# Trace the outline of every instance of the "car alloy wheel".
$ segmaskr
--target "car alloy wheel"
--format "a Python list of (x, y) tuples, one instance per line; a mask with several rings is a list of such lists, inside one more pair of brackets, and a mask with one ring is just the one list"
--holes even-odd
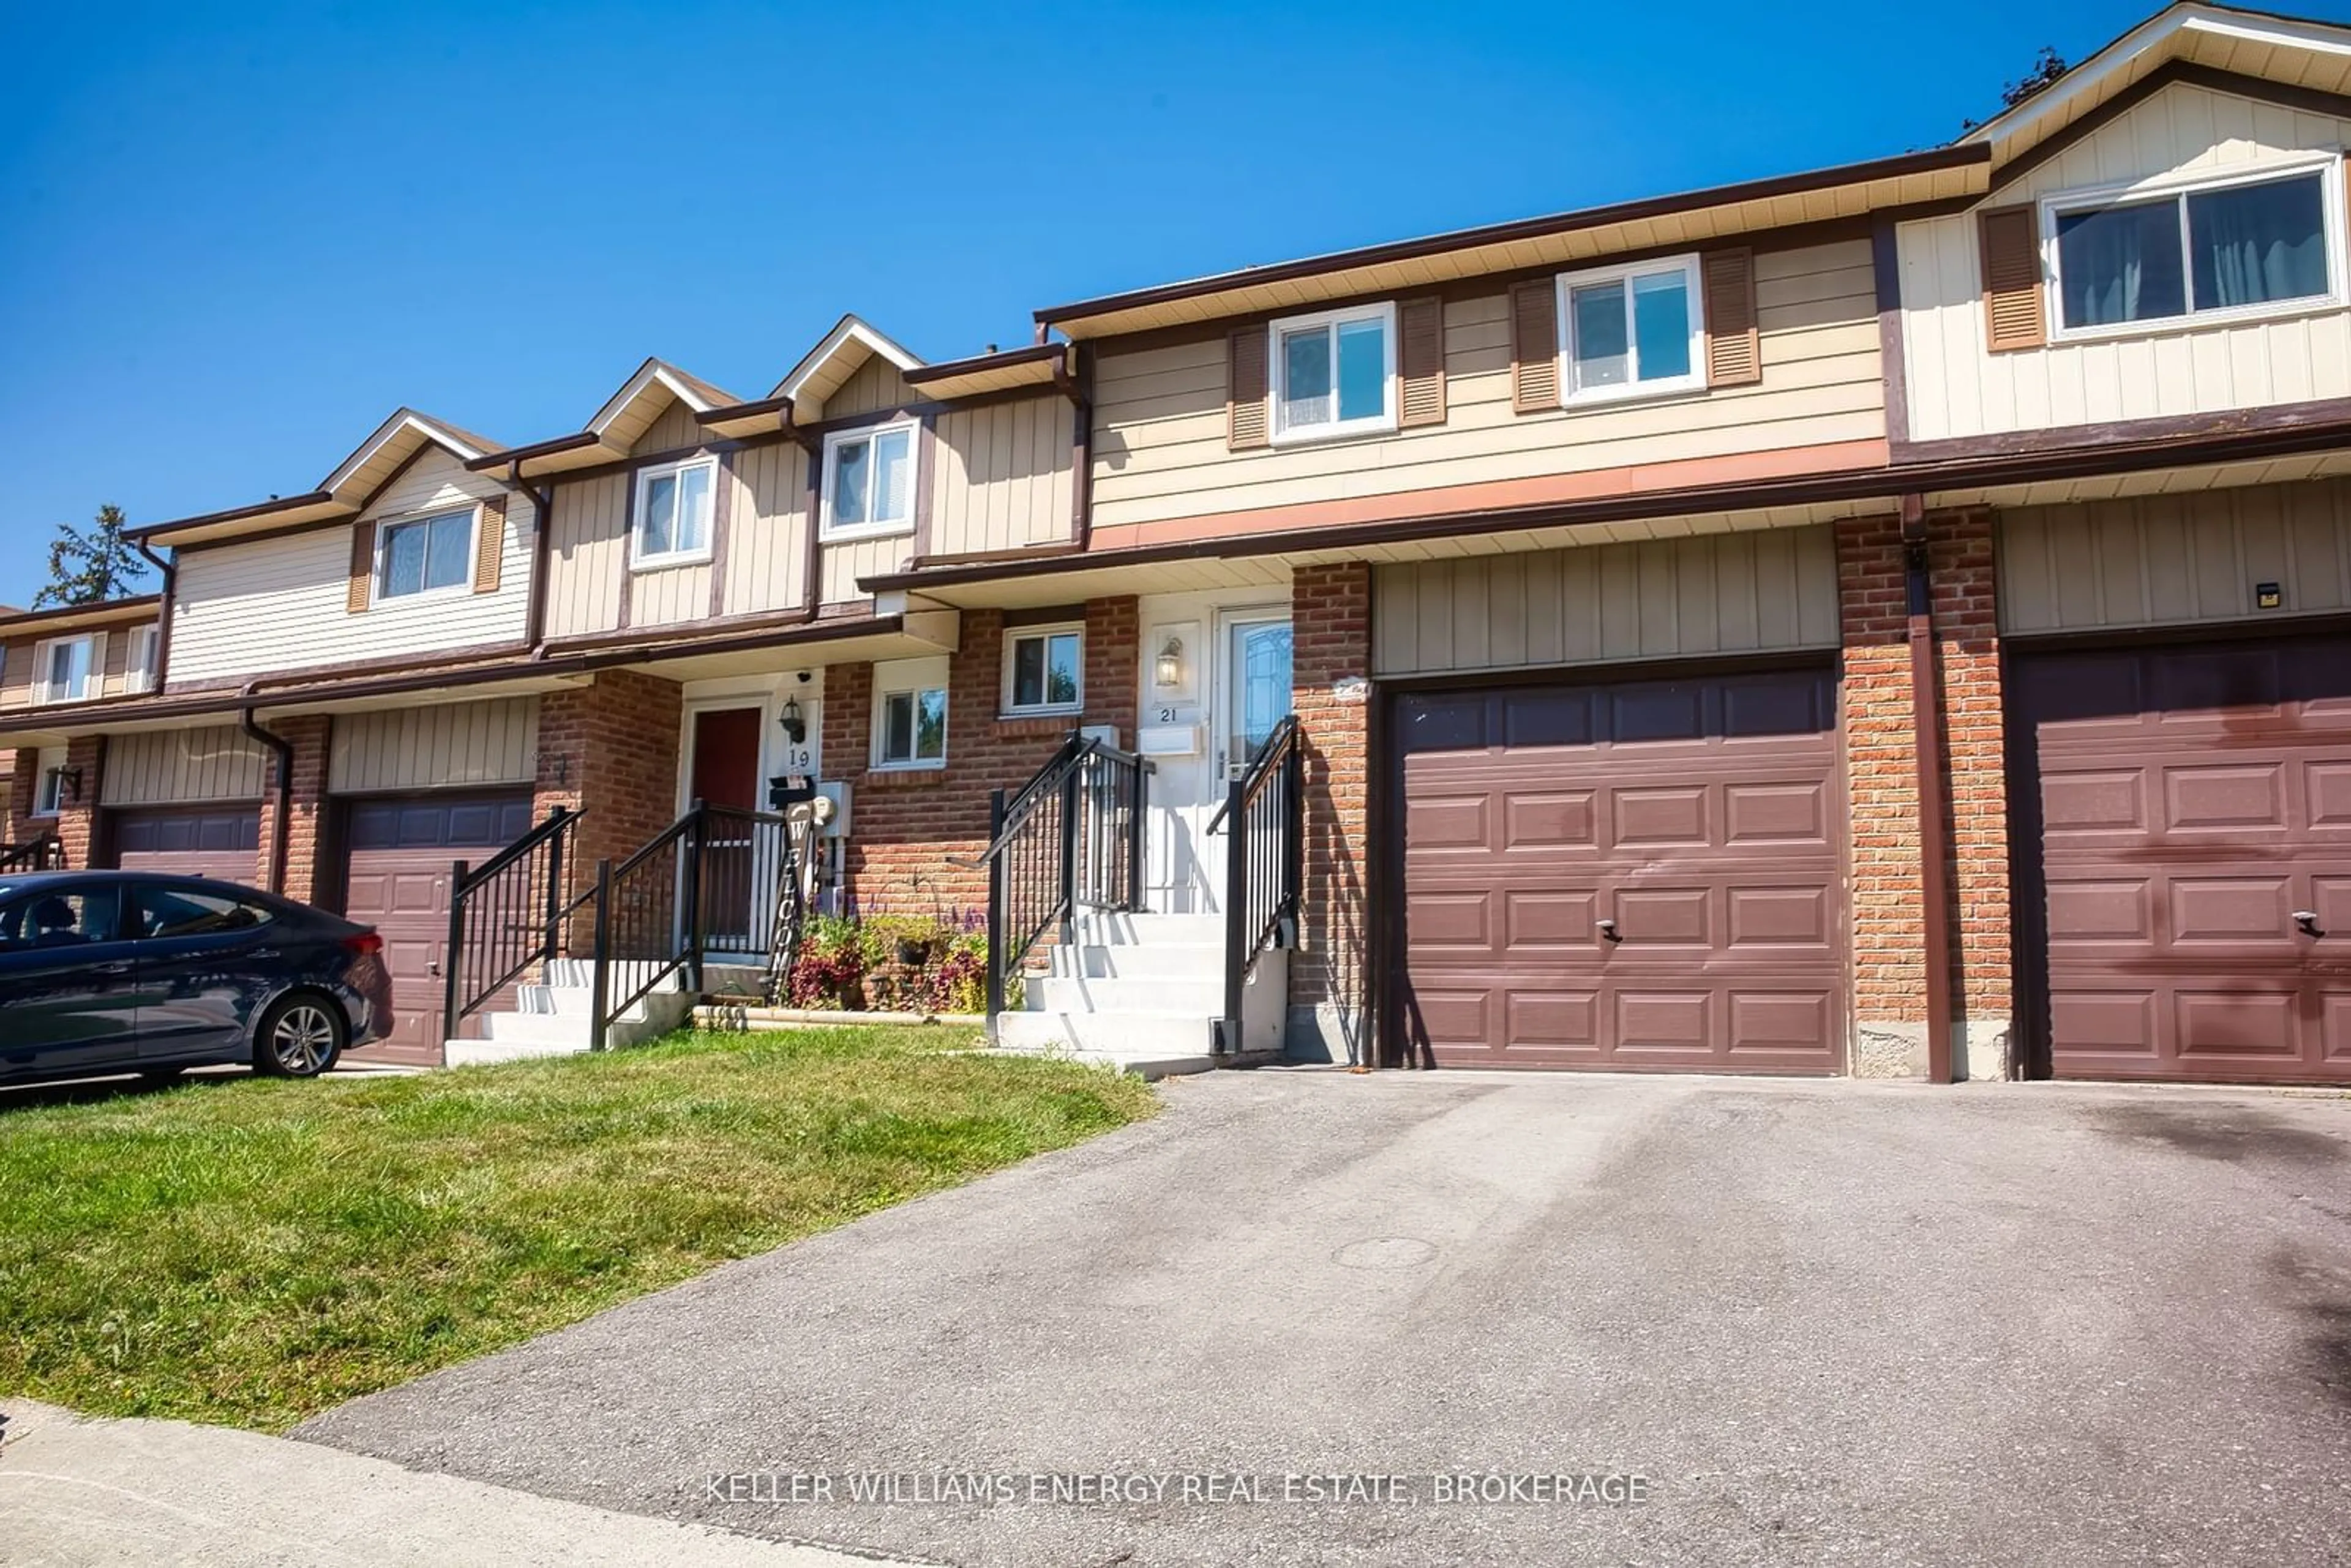
[(317, 1073), (334, 1052), (337, 1039), (334, 1022), (320, 1004), (304, 1001), (287, 1009), (277, 1019), (269, 1040), (269, 1048), (278, 1066), (289, 1075), (305, 1076)]

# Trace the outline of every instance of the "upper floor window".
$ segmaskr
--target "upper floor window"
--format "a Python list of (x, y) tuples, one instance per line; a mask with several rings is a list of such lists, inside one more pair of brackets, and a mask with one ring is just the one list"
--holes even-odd
[(822, 538), (830, 538), (879, 537), (912, 531), (916, 459), (916, 425), (909, 423), (828, 436), (826, 443)]
[(703, 458), (641, 469), (637, 477), (632, 556), (635, 567), (675, 565), (709, 559), (711, 554), (716, 472), (716, 459)]
[(1562, 348), (1562, 399), (1567, 402), (1597, 401), (1703, 388), (1707, 380), (1698, 257), (1688, 256), (1565, 274), (1559, 280)]
[(471, 507), (384, 524), (381, 531), (378, 599), (387, 600), (462, 589), (469, 585), (473, 570), (475, 511)]
[(1003, 710), (1008, 715), (1039, 714), (1074, 711), (1082, 706), (1082, 628), (1072, 625), (1008, 632), (1006, 649), (1006, 680)]
[(99, 695), (103, 641), (103, 632), (53, 639), (37, 645), (36, 656), (37, 674), (34, 695), (36, 703), (82, 702)]
[(2043, 205), (2043, 245), (2053, 264), (2060, 332), (2085, 332), (2217, 314), (2257, 314), (2300, 302), (2330, 300), (2338, 294), (2331, 261), (2339, 218), (2331, 214), (2327, 167), (2304, 168), (2281, 177), (2273, 172), (2158, 191), (2050, 198)]
[(156, 659), (160, 632), (156, 626), (140, 626), (132, 629), (130, 638), (126, 668), (126, 691), (135, 694), (153, 691), (156, 682)]
[(1280, 443), (1395, 430), (1395, 306), (1384, 304), (1275, 320), (1270, 327), (1274, 384), (1272, 440)]

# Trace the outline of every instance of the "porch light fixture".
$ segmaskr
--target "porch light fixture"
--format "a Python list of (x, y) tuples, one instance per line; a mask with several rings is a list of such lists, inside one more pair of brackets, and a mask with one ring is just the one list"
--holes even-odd
[(1183, 679), (1183, 643), (1180, 637), (1170, 635), (1156, 656), (1155, 664), (1155, 682), (1161, 688), (1174, 688), (1181, 685)]
[(804, 742), (806, 736), (806, 726), (803, 711), (796, 697), (788, 697), (779, 716), (779, 724), (789, 741), (796, 745)]

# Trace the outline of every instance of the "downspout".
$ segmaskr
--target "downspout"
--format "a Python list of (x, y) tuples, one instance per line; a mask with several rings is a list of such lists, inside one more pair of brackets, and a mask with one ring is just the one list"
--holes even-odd
[(1948, 852), (1949, 835), (1944, 791), (1947, 784), (1946, 737), (1938, 686), (1932, 610), (1928, 539), (1921, 497), (1910, 493), (1900, 497), (1902, 538), (1907, 581), (1907, 623), (1918, 800), (1928, 1017), (1928, 1081), (1936, 1084), (1954, 1082), (1952, 927)]
[(134, 548), (157, 569), (162, 580), (158, 630), (150, 693), (161, 693), (163, 688), (169, 656), (176, 595), (176, 551), (169, 561), (160, 556), (142, 539), (132, 540)]
[(1072, 473), (1070, 538), (1080, 551), (1089, 548), (1091, 533), (1091, 465), (1093, 416), (1092, 405), (1093, 363), (1085, 343), (1071, 343), (1067, 351), (1074, 362), (1074, 369), (1056, 366), (1054, 383), (1073, 406)]
[(522, 477), (519, 459), (510, 462), (506, 486), (531, 501), (535, 509), (535, 533), (530, 581), (528, 588), (525, 640), (533, 659), (544, 658), (549, 568), (551, 558), (552, 520), (554, 487), (551, 482), (544, 491), (532, 489)]
[[(249, 706), (239, 710), (238, 727), (243, 734), (274, 754), (277, 759), (276, 806), (266, 891), (283, 894), (289, 837), (294, 762), (294, 747), (282, 737), (261, 727), (256, 720), (256, 709)], [(247, 684), (241, 695), (252, 697), (259, 682)]]

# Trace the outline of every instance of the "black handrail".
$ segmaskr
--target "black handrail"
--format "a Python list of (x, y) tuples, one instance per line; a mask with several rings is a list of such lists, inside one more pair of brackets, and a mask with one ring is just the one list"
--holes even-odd
[(61, 840), (54, 832), (45, 832), (22, 844), (0, 845), (0, 873), (69, 870), (68, 856)]
[(552, 962), (562, 949), (563, 893), (569, 852), (582, 815), (559, 806), (539, 824), (475, 869), (461, 860), (453, 863), (447, 941), (444, 951), (444, 1040), (455, 1039), (462, 1021), (535, 965)]
[(1005, 1009), (1009, 979), (1050, 929), (1066, 943), (1078, 908), (1139, 910), (1144, 903), (1145, 821), (1151, 760), (1074, 732), (1026, 785), (1008, 795), (999, 789), (991, 795), (989, 843), (975, 862), (988, 870), (987, 1009), (991, 1026)]
[(1296, 947), (1303, 881), (1303, 748), (1299, 719), (1292, 714), (1280, 721), (1240, 777), (1229, 783), (1226, 800), (1208, 823), (1208, 834), (1230, 828), (1225, 898), (1227, 920), (1223, 1023), (1217, 1042), (1220, 1053), (1241, 1050), (1243, 1009), (1247, 983), (1259, 955), (1270, 947)]

